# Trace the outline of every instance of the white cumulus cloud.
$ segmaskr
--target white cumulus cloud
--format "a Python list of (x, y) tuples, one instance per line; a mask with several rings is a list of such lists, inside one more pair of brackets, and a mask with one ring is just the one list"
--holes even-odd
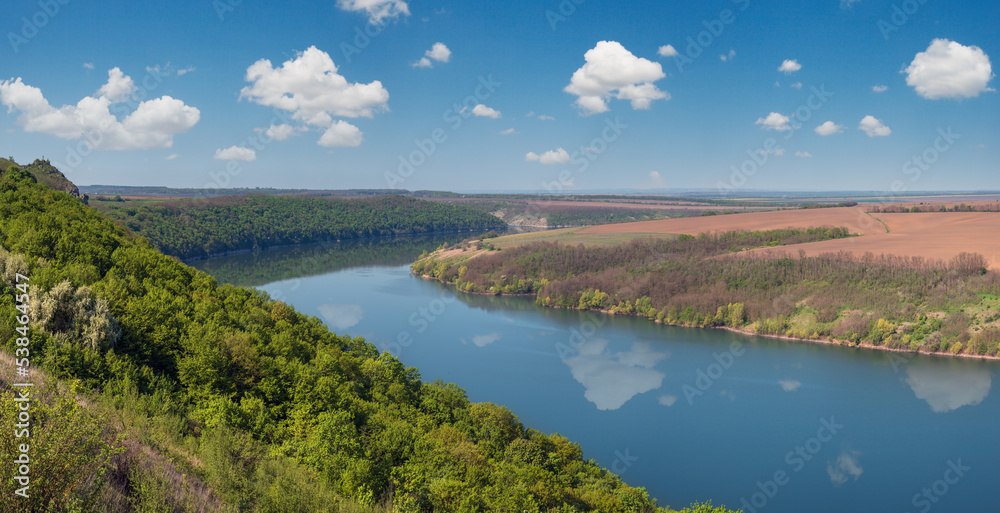
[(533, 152), (526, 153), (526, 161), (532, 162), (530, 161), (538, 162), (542, 164), (559, 164), (568, 163), (570, 160), (570, 156), (566, 150), (560, 147), (555, 150), (547, 151), (540, 155)]
[(861, 121), (859, 125), (859, 129), (865, 132), (869, 137), (882, 136), (889, 136), (892, 130), (880, 120), (870, 115), (866, 115)]
[(266, 137), (279, 141), (283, 141), (294, 134), (295, 130), (291, 125), (285, 124), (278, 125), (272, 125), (264, 131)]
[(564, 88), (565, 92), (578, 96), (576, 104), (585, 116), (608, 111), (607, 101), (613, 98), (629, 100), (633, 109), (640, 110), (649, 108), (653, 100), (669, 100), (669, 94), (656, 88), (654, 82), (666, 76), (660, 64), (635, 56), (616, 41), (601, 41), (592, 49), (587, 51), (584, 56), (586, 63), (573, 74), (569, 85)]
[(119, 68), (111, 68), (108, 81), (99, 89), (95, 96), (84, 97), (75, 105), (64, 105), (57, 109), (50, 105), (39, 88), (24, 84), (21, 78), (0, 81), (0, 102), (10, 111), (19, 110), (18, 124), (27, 132), (40, 132), (66, 139), (78, 139), (86, 135), (90, 145), (95, 149), (118, 150), (129, 150), (172, 147), (174, 135), (188, 131), (200, 120), (199, 110), (169, 96), (164, 96), (139, 103), (133, 111), (120, 120), (111, 111), (110, 106), (129, 98), (135, 87), (131, 78), (123, 74)]
[(658, 55), (665, 57), (669, 57), (676, 56), (679, 52), (670, 44), (659, 47), (658, 52), (657, 50)]
[(452, 52), (446, 45), (440, 42), (438, 42), (431, 46), (433, 47), (425, 53), (426, 56), (434, 60), (441, 62), (448, 62)]
[(292, 112), (292, 119), (302, 123), (304, 127), (315, 127), (324, 131), (319, 144), (325, 146), (356, 146), (361, 144), (361, 132), (354, 126), (342, 121), (334, 121), (334, 117), (356, 118), (361, 117), (373, 117), (375, 113), (388, 111), (389, 93), (378, 80), (367, 84), (350, 82), (338, 72), (338, 68), (327, 53), (313, 46), (275, 69), (269, 60), (261, 59), (247, 69), (245, 80), (252, 84), (241, 89), (240, 98), (259, 104)]
[(256, 154), (254, 150), (250, 148), (240, 147), (235, 145), (225, 149), (218, 149), (213, 158), (219, 160), (228, 160), (250, 162), (256, 160)]
[(661, 174), (657, 171), (649, 171), (648, 175), (650, 182), (652, 188), (663, 188), (665, 183), (665, 182)]
[(658, 404), (668, 407), (672, 406), (677, 400), (676, 396), (668, 394), (664, 394), (666, 395), (661, 395), (658, 399)]
[(812, 156), (809, 152), (799, 151), (795, 152), (795, 156), (803, 158), (811, 158)]
[(363, 135), (360, 129), (353, 125), (343, 120), (339, 120), (335, 122), (326, 130), (317, 143), (318, 145), (326, 147), (355, 147), (360, 146), (363, 141)]
[(410, 14), (407, 3), (401, 0), (338, 0), (337, 6), (343, 10), (357, 12), (366, 12), (369, 16), (369, 20), (373, 23), (380, 23), (387, 18), (394, 18), (400, 16), (407, 16)]
[(778, 70), (787, 74), (791, 74), (792, 73), (800, 70), (802, 66), (796, 60), (792, 59), (785, 59), (779, 67)]
[(877, 93), (881, 93), (884, 92), (888, 90), (888, 86), (884, 85), (876, 85), (872, 87), (873, 92)]
[(504, 135), (508, 135), (515, 134), (517, 133), (514, 128), (509, 128), (500, 132), (500, 134)]
[(838, 133), (843, 131), (844, 127), (835, 123), (832, 121), (826, 121), (820, 125), (815, 128), (816, 133), (822, 136), (827, 136)]
[(477, 104), (472, 110), (473, 115), (480, 117), (486, 117), (494, 119), (498, 119), (502, 117), (500, 112), (492, 108), (488, 107), (483, 104)]
[(435, 61), (447, 63), (450, 59), (452, 52), (446, 45), (440, 42), (438, 42), (433, 45), (431, 49), (426, 51), (424, 56), (413, 64), (414, 67), (423, 68), (430, 68), (434, 66), (432, 60)]
[(791, 130), (790, 124), (789, 126), (790, 119), (789, 117), (776, 112), (771, 112), (767, 117), (758, 119), (755, 123), (763, 126), (761, 127), (768, 130), (785, 131)]
[(934, 39), (926, 51), (917, 53), (910, 65), (905, 69), (907, 85), (913, 87), (920, 96), (928, 99), (976, 97), (982, 92), (991, 90), (987, 85), (993, 77), (989, 57), (978, 46), (965, 46), (959, 43), (945, 39)]

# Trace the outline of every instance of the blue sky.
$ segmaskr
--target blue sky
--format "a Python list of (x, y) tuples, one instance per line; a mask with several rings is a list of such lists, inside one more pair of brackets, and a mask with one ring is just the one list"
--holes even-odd
[(994, 2), (827, 0), (820, 2), (721, 0), (706, 2), (617, 2), (594, 0), (480, 2), (377, 0), (304, 1), (289, 5), (253, 0), (151, 2), (46, 0), (7, 6), (3, 23), (6, 43), (0, 49), (1, 151), (24, 163), (44, 154), (79, 184), (333, 188), (395, 188), (471, 191), (695, 188), (878, 191), (1000, 189), (1000, 105), (991, 63), (1000, 53), (1000, 6)]

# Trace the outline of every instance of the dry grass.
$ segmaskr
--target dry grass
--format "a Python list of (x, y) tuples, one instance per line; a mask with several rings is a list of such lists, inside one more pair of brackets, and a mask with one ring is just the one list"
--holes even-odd
[(629, 241), (639, 237), (676, 238), (676, 234), (669, 233), (647, 234), (623, 233), (593, 233), (585, 232), (586, 228), (565, 228), (561, 229), (541, 231), (502, 236), (488, 241), (503, 249), (515, 247), (534, 242), (557, 242), (574, 245), (581, 244), (588, 246), (607, 246), (614, 245)]

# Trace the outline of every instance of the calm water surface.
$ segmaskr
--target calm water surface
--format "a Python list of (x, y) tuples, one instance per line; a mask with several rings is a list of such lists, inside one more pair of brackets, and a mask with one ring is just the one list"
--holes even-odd
[(509, 407), (528, 427), (562, 434), (582, 444), (585, 456), (619, 473), (632, 485), (645, 487), (663, 505), (681, 506), (707, 499), (749, 512), (916, 512), (999, 511), (995, 494), (1000, 472), (1000, 398), (991, 393), (992, 377), (1000, 367), (992, 362), (922, 357), (777, 341), (720, 331), (664, 327), (649, 321), (537, 307), (532, 299), (457, 295), (448, 287), (412, 276), (407, 266), (421, 251), (457, 237), (453, 235), (286, 248), (195, 262), (195, 266), (231, 282), (255, 286), (309, 314), (318, 316), (336, 333), (362, 337), (419, 369), (424, 380), (453, 381), (466, 389), (472, 401), (489, 401)]

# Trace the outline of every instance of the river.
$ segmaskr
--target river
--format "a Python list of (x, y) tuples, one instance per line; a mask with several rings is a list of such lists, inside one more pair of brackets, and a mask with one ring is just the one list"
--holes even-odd
[(710, 500), (748, 513), (931, 512), (996, 509), (995, 488), (1000, 472), (1000, 443), (997, 438), (1000, 398), (991, 393), (992, 377), (1000, 368), (996, 362), (907, 355), (751, 337), (720, 330), (666, 327), (641, 319), (538, 307), (531, 298), (455, 295), (450, 287), (410, 275), (408, 266), (421, 252), (462, 238), (453, 234), (290, 247), (192, 262), (223, 281), (256, 287), (324, 321), (334, 333), (360, 336), (399, 357), (405, 365), (419, 367), (422, 379), (454, 382), (466, 389), (470, 399), (506, 405), (530, 428), (562, 434), (582, 445), (585, 456), (620, 474), (629, 484), (645, 487), (661, 504), (680, 508), (694, 501)]

